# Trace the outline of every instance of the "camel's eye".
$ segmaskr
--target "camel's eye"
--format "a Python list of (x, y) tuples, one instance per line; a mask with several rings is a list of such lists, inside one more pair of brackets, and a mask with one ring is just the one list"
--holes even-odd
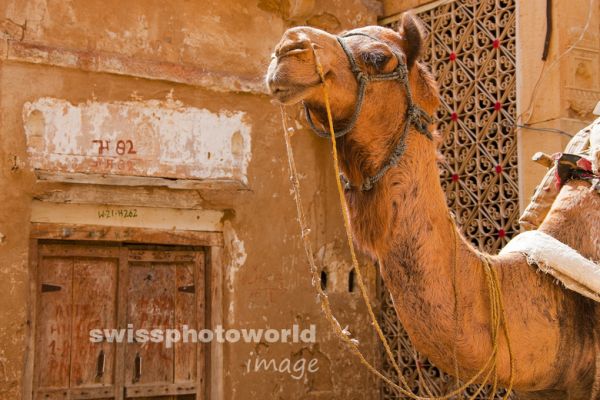
[(380, 51), (370, 51), (362, 54), (362, 58), (366, 65), (374, 67), (378, 71), (382, 70), (386, 65), (390, 59), (390, 55)]

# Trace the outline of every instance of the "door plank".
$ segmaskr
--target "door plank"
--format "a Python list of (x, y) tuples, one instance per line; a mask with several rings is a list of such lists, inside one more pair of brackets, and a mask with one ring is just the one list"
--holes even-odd
[[(208, 293), (206, 292), (207, 284), (206, 286), (207, 272), (205, 266), (206, 254), (203, 252), (196, 252), (195, 263), (195, 286), (202, 289), (196, 291), (195, 306), (197, 324), (195, 328), (199, 331), (207, 326), (207, 319), (206, 306)], [(209, 344), (199, 342), (196, 344), (195, 353), (197, 366), (196, 379), (196, 384), (197, 390), (195, 400), (201, 400), (206, 398), (207, 387), (205, 384), (207, 356), (206, 355)]]
[[(72, 289), (72, 278), (73, 262), (71, 258), (55, 257), (43, 257), (40, 262), (39, 277), (39, 283), (37, 291), (40, 300), (37, 321), (36, 344), (37, 384), (39, 388), (69, 388), (69, 366), (71, 355), (71, 345), (70, 336), (72, 324), (72, 309), (71, 305)], [(55, 291), (41, 291), (42, 285), (49, 285), (61, 288)]]
[[(128, 248), (122, 247), (119, 252), (118, 290), (117, 311), (118, 317), (118, 321), (117, 325), (119, 329), (126, 329), (127, 321), (127, 313), (128, 279), (129, 274), (128, 261)], [(115, 389), (115, 395), (114, 400), (123, 400), (124, 394), (126, 363), (126, 342), (116, 343)]]
[[(134, 330), (143, 329), (150, 331), (154, 329), (165, 329), (173, 327), (175, 302), (175, 272), (173, 267), (167, 264), (151, 263), (130, 263), (129, 267), (128, 312), (128, 324), (131, 324)], [(163, 342), (155, 343), (150, 340), (145, 343), (128, 343), (126, 361), (126, 384), (163, 383), (173, 383), (173, 350), (166, 348)], [(141, 375), (136, 377), (136, 355), (141, 361)]]
[(32, 238), (41, 239), (73, 240), (140, 243), (145, 244), (164, 244), (190, 246), (223, 246), (223, 235), (219, 232), (185, 231), (164, 230), (143, 228), (121, 227), (93, 225), (82, 225), (47, 223), (32, 223), (30, 235)]
[(174, 384), (152, 385), (130, 385), (126, 386), (126, 398), (138, 398), (142, 397), (147, 399), (151, 395), (152, 399), (157, 398), (161, 400), (166, 400), (170, 399), (161, 396), (194, 394), (196, 390), (195, 384), (191, 383), (192, 384)]
[(195, 261), (195, 252), (191, 251), (171, 250), (166, 251), (164, 250), (145, 250), (129, 249), (129, 260), (137, 262), (160, 262), (167, 263), (174, 262), (189, 263)]
[[(207, 319), (213, 328), (223, 323), (225, 313), (223, 309), (224, 267), (224, 251), (223, 247), (213, 246), (210, 250), (208, 267), (209, 271), (208, 275), (210, 278), (208, 282), (209, 291), (206, 297), (210, 302), (206, 310), (208, 317)], [(213, 341), (209, 344), (210, 348), (208, 355), (210, 370), (207, 375), (210, 377), (207, 381), (207, 398), (214, 399), (224, 399), (224, 365), (223, 344)]]
[(83, 389), (49, 389), (39, 390), (37, 393), (37, 398), (45, 400), (55, 400), (59, 399), (63, 400), (104, 400), (102, 399), (111, 400), (114, 390), (111, 386), (105, 386), (101, 387), (91, 387)]
[(70, 244), (46, 244), (48, 243), (39, 245), (40, 255), (44, 256), (67, 257), (83, 257), (114, 258), (118, 257), (119, 247), (103, 245), (85, 245), (68, 243)]
[[(175, 323), (174, 327), (180, 331), (183, 336), (184, 324), (190, 329), (197, 329), (196, 307), (195, 300), (198, 292), (198, 288), (194, 280), (195, 276), (195, 266), (193, 262), (188, 264), (176, 264), (175, 310), (174, 311)], [(174, 383), (190, 382), (194, 382), (196, 378), (196, 357), (195, 352), (196, 344), (191, 341), (185, 343), (184, 337), (182, 337), (180, 342), (174, 345)]]
[(71, 361), (71, 375), (70, 388), (101, 384), (110, 385), (114, 383), (115, 344), (104, 341), (100, 343), (94, 343), (90, 341), (90, 329), (116, 329), (116, 313), (117, 275), (118, 259), (77, 258), (74, 260), (73, 279), (73, 322), (72, 343), (74, 356)]

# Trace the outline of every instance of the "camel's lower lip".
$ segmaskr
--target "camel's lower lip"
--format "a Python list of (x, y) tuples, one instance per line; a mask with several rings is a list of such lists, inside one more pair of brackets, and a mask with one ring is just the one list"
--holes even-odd
[(274, 90), (273, 89), (272, 95), (279, 98), (280, 97), (285, 97), (289, 95), (291, 93), (291, 89), (289, 88), (278, 88)]

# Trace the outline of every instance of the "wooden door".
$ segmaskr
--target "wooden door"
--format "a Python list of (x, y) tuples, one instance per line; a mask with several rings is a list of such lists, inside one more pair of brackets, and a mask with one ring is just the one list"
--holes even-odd
[(120, 399), (127, 398), (166, 399), (204, 399), (204, 346), (194, 343), (174, 343), (170, 349), (163, 343), (120, 343), (106, 339), (98, 343), (90, 341), (90, 331), (94, 329), (176, 329), (182, 332), (184, 324), (197, 331), (204, 327), (205, 292), (204, 269), (204, 255), (202, 251), (149, 247), (60, 244), (41, 244), (39, 248), (37, 283), (36, 348), (34, 375), (34, 399)]
[[(204, 254), (197, 251), (166, 251), (157, 249), (133, 250), (129, 251), (129, 274), (127, 316), (127, 324), (135, 330), (176, 329), (183, 335), (184, 325), (197, 331), (204, 328)], [(197, 398), (203, 398), (204, 346), (189, 342), (185, 343), (182, 338), (169, 348), (163, 343), (128, 343), (126, 353), (126, 398), (142, 397), (158, 399), (157, 395), (192, 395), (197, 394)]]
[(36, 366), (34, 377), (35, 399), (96, 399), (113, 398), (115, 391), (115, 343), (91, 343), (89, 334), (90, 330), (98, 328), (116, 329), (117, 315), (117, 276), (119, 264), (119, 247), (90, 246), (72, 246), (42, 245), (40, 249), (37, 293)]

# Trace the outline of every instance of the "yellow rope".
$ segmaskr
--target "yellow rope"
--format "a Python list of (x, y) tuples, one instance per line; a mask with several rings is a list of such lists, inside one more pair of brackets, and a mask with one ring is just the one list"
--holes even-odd
[(385, 349), (387, 355), (403, 384), (408, 387), (407, 383), (403, 381), (404, 379), (402, 372), (397, 362), (373, 311), (365, 284), (358, 263), (351, 232), (348, 207), (345, 198), (340, 176), (339, 163), (337, 151), (336, 141), (328, 93), (321, 63), (317, 61), (318, 72), (323, 83), (322, 87), (325, 101), (333, 152), (333, 161), (335, 172), (336, 181), (346, 235), (349, 246), (352, 262), (357, 274), (360, 291), (367, 308), (369, 316)]
[(500, 315), (500, 317), (503, 322), (502, 327), (504, 335), (506, 339), (509, 356), (510, 371), (509, 380), (509, 385), (507, 389), (507, 392), (503, 398), (504, 399), (508, 399), (512, 390), (514, 382), (515, 368), (515, 362), (510, 340), (509, 331), (508, 325), (506, 321), (506, 315), (502, 297), (500, 290), (498, 274), (497, 270), (490, 268), (492, 273), (498, 295), (498, 304)]
[[(452, 270), (452, 279), (454, 307), (453, 313), (454, 325), (453, 361), (454, 366), (455, 382), (456, 388), (460, 387), (460, 377), (457, 354), (457, 347), (459, 331), (458, 304), (458, 300), (459, 296), (458, 291), (457, 274), (458, 244), (458, 240), (454, 226), (454, 221), (451, 214), (447, 214), (451, 225), (450, 229), (452, 234), (453, 244), (453, 251), (452, 255), (453, 259)], [(458, 400), (462, 400), (463, 396), (462, 393), (458, 395)]]
[[(298, 176), (292, 149), (290, 138), (290, 132), (287, 126), (285, 111), (282, 106), (282, 116), (284, 131), (284, 135), (290, 171), (290, 177), (297, 209), (298, 218), (301, 229), (301, 235), (303, 244), (308, 261), (312, 277), (312, 284), (317, 291), (323, 312), (326, 318), (330, 323), (334, 332), (342, 341), (348, 345), (353, 353), (359, 358), (360, 362), (368, 368), (368, 370), (392, 387), (398, 390), (402, 389), (398, 385), (382, 374), (371, 364), (367, 360), (358, 348), (357, 344), (351, 339), (348, 333), (342, 329), (339, 323), (332, 314), (328, 297), (319, 284), (320, 279), (318, 270), (314, 261), (314, 255), (309, 237), (310, 231), (306, 221), (306, 217), (302, 203)], [(424, 398), (419, 400), (428, 400)]]
[[(314, 255), (309, 237), (310, 231), (307, 224), (300, 193), (300, 188), (284, 106), (281, 107), (285, 141), (292, 184), (302, 236), (303, 245), (308, 259), (312, 277), (312, 284), (316, 288), (324, 314), (338, 337), (349, 346), (351, 350), (368, 370), (402, 394), (414, 400), (445, 400), (457, 395), (462, 396), (462, 392), (475, 382), (486, 370), (488, 371), (480, 388), (468, 399), (473, 400), (481, 391), (484, 385), (489, 381), (490, 375), (494, 372), (494, 387), (496, 386), (497, 376), (498, 332), (501, 326), (506, 339), (510, 360), (510, 372), (509, 387), (504, 399), (508, 398), (512, 389), (514, 370), (514, 363), (497, 274), (491, 267), (487, 258), (482, 257), (490, 299), (490, 315), (492, 326), (492, 353), (482, 368), (472, 377), (460, 387), (447, 394), (440, 397), (433, 397), (431, 391), (427, 386), (425, 390), (430, 397), (418, 396), (411, 392), (378, 321), (373, 311), (368, 294), (357, 259), (350, 227), (349, 213), (340, 177), (339, 163), (333, 121), (326, 82), (324, 76), (322, 66), (313, 47), (318, 72), (321, 79), (331, 139), (336, 182), (343, 216), (343, 220), (353, 265), (357, 275), (360, 291), (367, 308), (369, 316), (389, 359), (398, 375), (398, 379), (404, 387), (400, 386), (381, 373), (370, 363), (366, 359), (358, 347), (357, 341), (350, 338), (350, 334), (342, 328), (332, 313), (328, 297), (319, 284), (320, 277), (314, 259)], [(451, 219), (453, 233), (456, 227)], [(455, 264), (457, 259), (455, 238)]]

